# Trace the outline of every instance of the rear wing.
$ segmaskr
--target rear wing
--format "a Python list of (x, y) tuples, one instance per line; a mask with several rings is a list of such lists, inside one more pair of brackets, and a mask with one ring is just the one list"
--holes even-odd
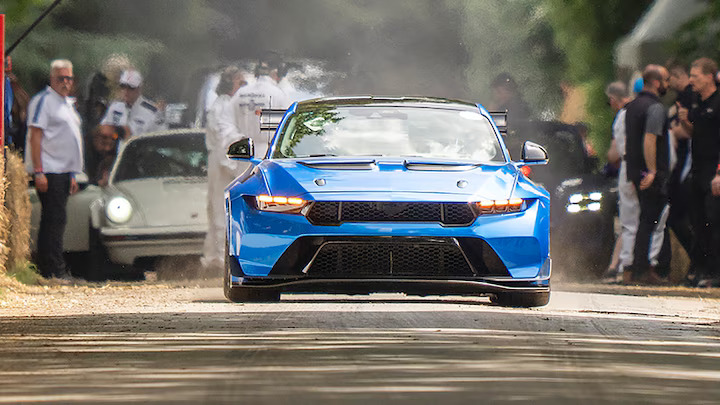
[(260, 127), (261, 131), (275, 131), (278, 127), (281, 122), (286, 110), (282, 109), (262, 109), (260, 116)]
[(508, 114), (507, 111), (489, 111), (489, 113), (499, 131), (503, 135), (507, 135), (507, 118)]

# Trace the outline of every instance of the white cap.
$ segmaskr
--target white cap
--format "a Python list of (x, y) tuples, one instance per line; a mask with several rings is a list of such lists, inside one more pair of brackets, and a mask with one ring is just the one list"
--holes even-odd
[(126, 85), (132, 88), (139, 88), (142, 84), (142, 75), (138, 71), (134, 70), (125, 70), (122, 74), (119, 81), (120, 85)]

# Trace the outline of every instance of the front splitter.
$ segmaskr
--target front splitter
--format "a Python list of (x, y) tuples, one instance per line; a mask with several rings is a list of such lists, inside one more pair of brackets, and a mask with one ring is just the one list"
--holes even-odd
[(366, 294), (380, 292), (391, 292), (404, 293), (412, 295), (472, 295), (507, 292), (528, 293), (542, 293), (550, 291), (549, 280), (539, 280), (534, 281), (524, 280), (515, 284), (510, 280), (506, 283), (501, 283), (482, 280), (445, 280), (423, 279), (351, 279), (347, 278), (335, 279), (264, 280), (246, 279), (241, 277), (231, 276), (231, 287), (235, 288), (270, 289), (287, 292), (325, 293), (330, 294)]

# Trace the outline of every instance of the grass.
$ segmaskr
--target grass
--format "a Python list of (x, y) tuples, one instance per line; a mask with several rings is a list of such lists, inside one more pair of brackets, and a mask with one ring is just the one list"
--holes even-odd
[(15, 266), (8, 271), (8, 275), (16, 280), (21, 283), (27, 285), (37, 285), (41, 284), (42, 277), (40, 275), (36, 265), (33, 262), (25, 261)]

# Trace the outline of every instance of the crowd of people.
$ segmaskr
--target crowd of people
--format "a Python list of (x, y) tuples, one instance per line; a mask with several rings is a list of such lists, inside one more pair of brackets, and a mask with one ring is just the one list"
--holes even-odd
[[(67, 220), (66, 209), (69, 196), (79, 190), (77, 176), (87, 175), (90, 183), (106, 186), (114, 160), (126, 141), (133, 136), (167, 129), (163, 102), (157, 103), (143, 96), (143, 76), (123, 55), (112, 55), (100, 70), (89, 79), (82, 103), (74, 97), (75, 80), (72, 61), (66, 60), (51, 61), (48, 86), (31, 98), (24, 92), (10, 69), (6, 67), (7, 86), (9, 90), (3, 104), (7, 109), (5, 124), (7, 131), (6, 144), (24, 154), (27, 171), (31, 176), (41, 204), (41, 216), (37, 247), (38, 268), (44, 277), (69, 280), (71, 276), (63, 255), (63, 237)], [(208, 229), (202, 262), (208, 268), (222, 268), (224, 249), (224, 187), (248, 167), (224, 157), (231, 142), (247, 137), (254, 141), (255, 156), (262, 157), (267, 151), (269, 134), (260, 131), (260, 111), (265, 108), (286, 109), (300, 94), (284, 77), (288, 66), (273, 54), (257, 62), (252, 74), (236, 66), (228, 66), (222, 71), (213, 102), (207, 106), (206, 144), (208, 151)]]
[[(667, 284), (671, 259), (670, 229), (691, 257), (691, 267), (686, 280), (689, 285), (701, 287), (720, 287), (720, 166), (720, 101), (717, 64), (708, 58), (700, 58), (688, 66), (672, 62), (666, 66), (648, 65), (642, 73), (642, 80), (629, 86), (622, 82), (613, 82), (605, 89), (609, 105), (616, 113), (608, 161), (618, 169), (619, 215), (621, 229), (616, 246), (616, 259), (606, 274), (608, 282)], [(114, 55), (89, 81), (84, 102), (79, 107), (72, 96), (74, 80), (72, 62), (58, 59), (50, 64), (49, 86), (30, 99), (8, 69), (7, 85), (13, 97), (5, 100), (7, 143), (24, 152), (28, 172), (32, 174), (42, 207), (38, 247), (38, 265), (44, 277), (69, 278), (69, 273), (63, 258), (63, 237), (66, 220), (65, 209), (69, 195), (78, 190), (76, 175), (86, 173), (92, 183), (104, 185), (118, 150), (131, 136), (165, 129), (163, 106), (143, 96), (143, 75), (125, 58)], [(206, 144), (208, 152), (208, 229), (202, 261), (206, 268), (222, 268), (224, 252), (224, 187), (249, 166), (224, 158), (230, 143), (245, 137), (253, 140), (255, 157), (267, 154), (270, 133), (260, 131), (259, 114), (263, 108), (285, 109), (299, 96), (283, 77), (287, 73), (281, 60), (272, 56), (259, 61), (251, 72), (237, 66), (226, 66), (213, 93), (216, 97), (206, 107)], [(524, 119), (531, 114), (527, 106), (517, 95), (517, 85), (509, 75), (499, 75), (492, 83), (495, 108), (515, 111)], [(675, 100), (666, 108), (662, 101), (669, 89), (675, 92)]]
[[(687, 285), (699, 287), (720, 287), (720, 258), (718, 250), (720, 246), (720, 96), (718, 92), (718, 68), (716, 62), (708, 58), (699, 58), (689, 66), (672, 62), (666, 66), (647, 65), (642, 73), (642, 86), (634, 97), (623, 82), (610, 83), (606, 90), (609, 105), (616, 113), (613, 129), (613, 139), (608, 155), (608, 161), (619, 168), (618, 189), (621, 230), (616, 248), (618, 260), (608, 270), (605, 281), (629, 284), (668, 284), (672, 250), (668, 230), (672, 230), (682, 247), (688, 252), (691, 263), (686, 279)], [(674, 102), (666, 109), (662, 99), (671, 88), (676, 94)]]

